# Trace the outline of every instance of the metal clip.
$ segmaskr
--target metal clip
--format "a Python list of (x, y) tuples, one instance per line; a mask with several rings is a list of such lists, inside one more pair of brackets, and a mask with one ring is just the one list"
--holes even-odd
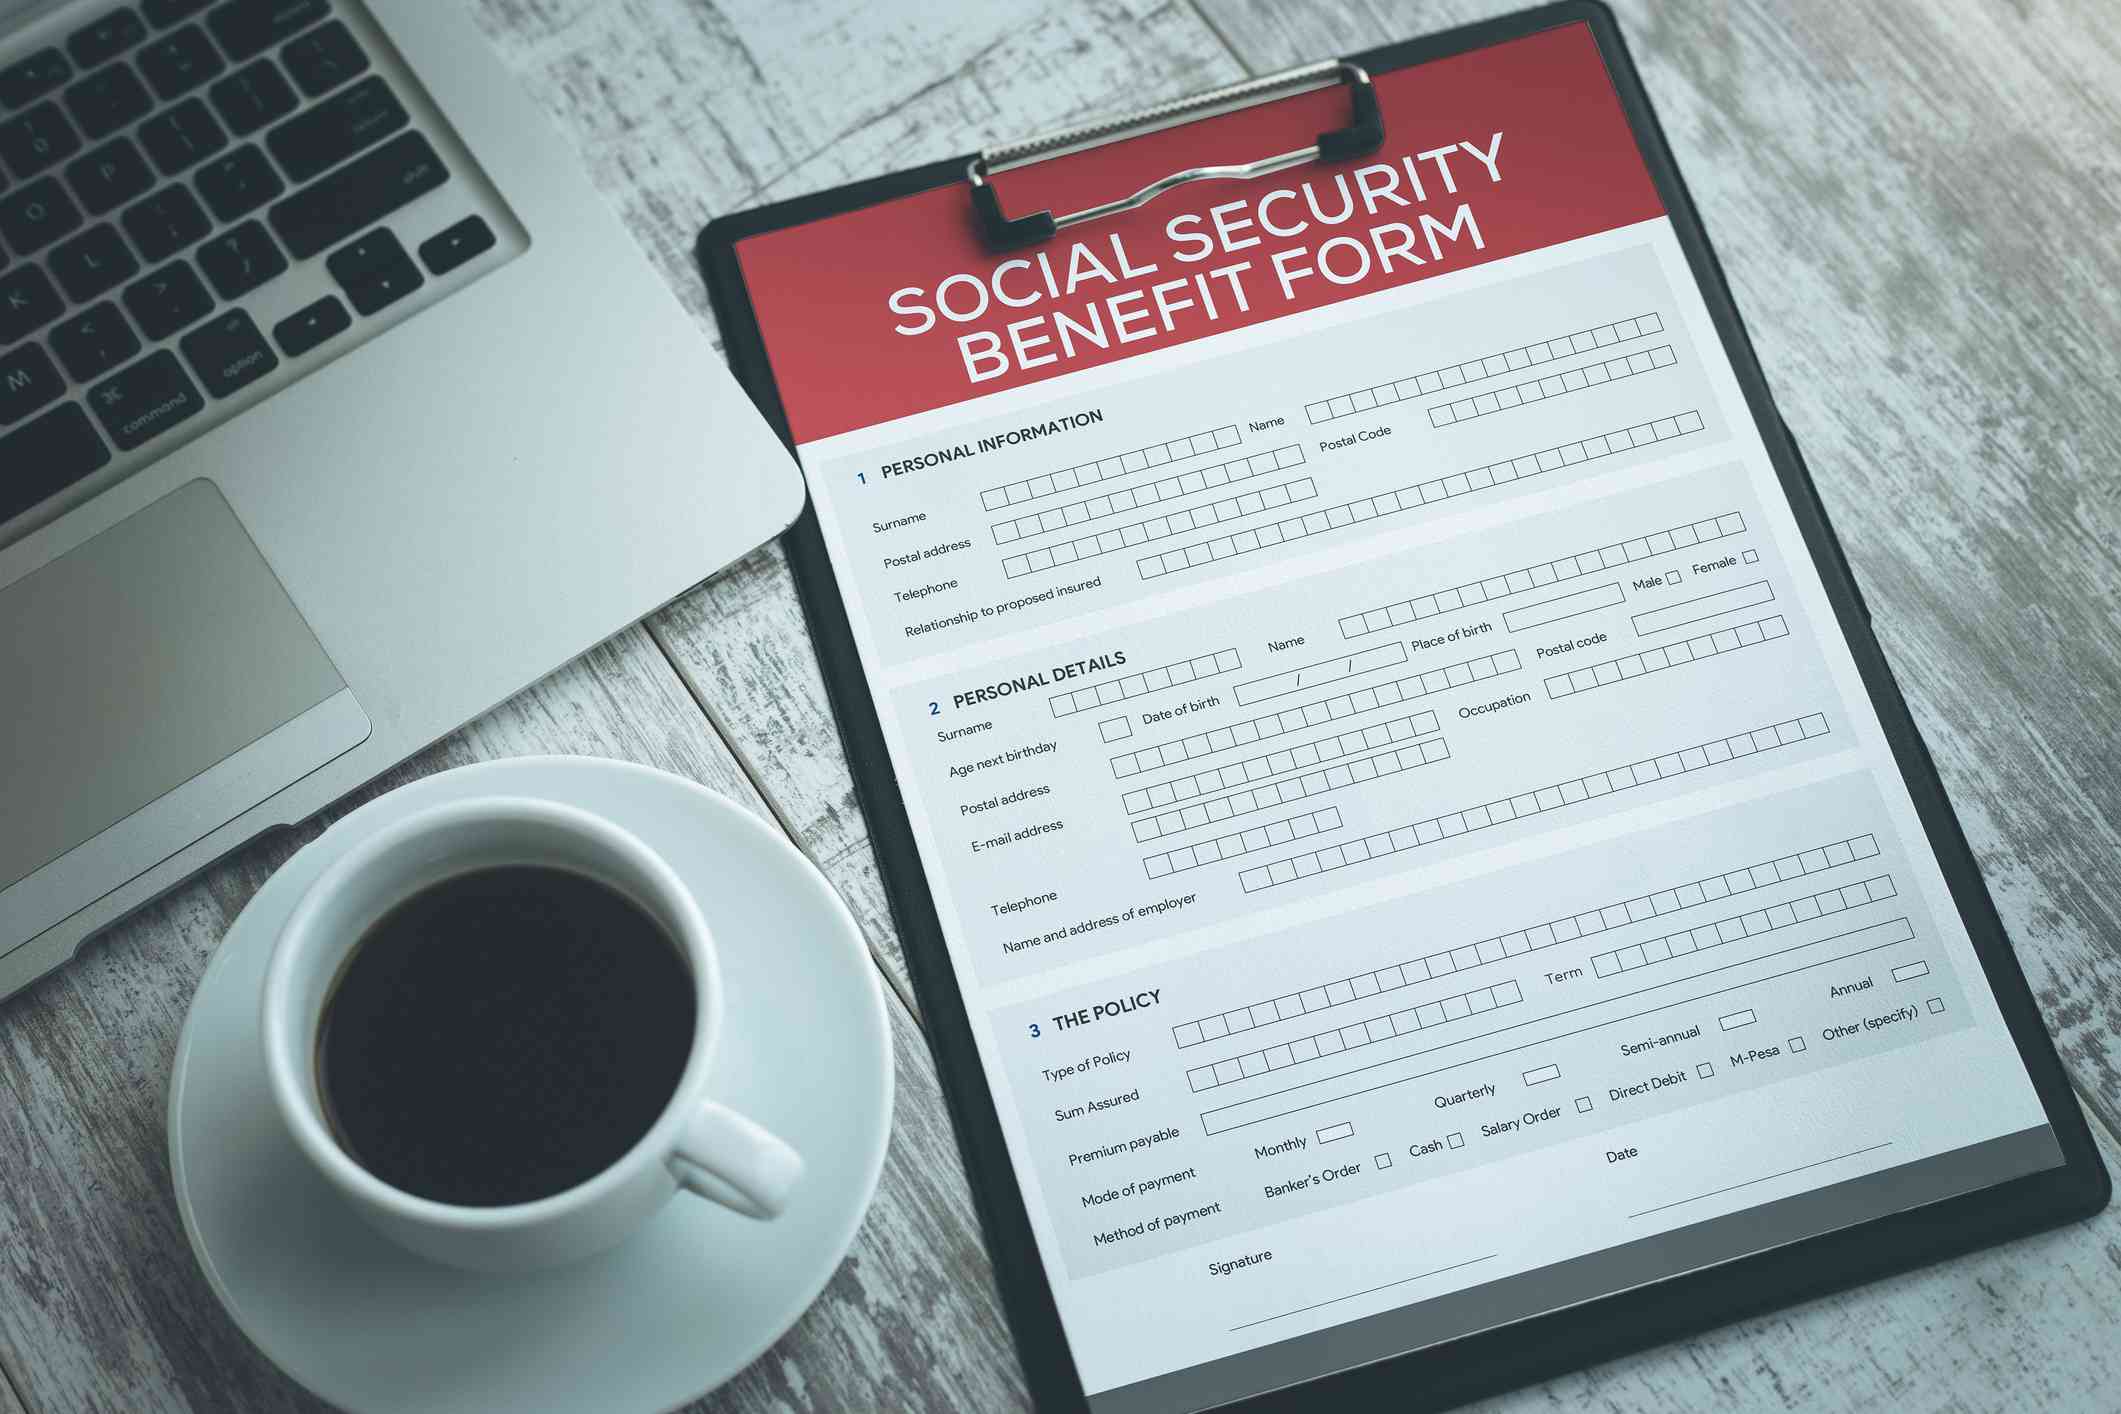
[[(995, 251), (1017, 249), (1050, 239), (1063, 229), (1139, 208), (1176, 187), (1204, 180), (1251, 180), (1314, 160), (1334, 161), (1374, 152), (1384, 137), (1381, 112), (1371, 78), (1361, 66), (1345, 60), (1328, 60), (1249, 80), (1126, 115), (1094, 122), (981, 151), (966, 166), (973, 204), (986, 244)], [(1326, 86), (1340, 81), (1349, 88), (1353, 116), (1347, 126), (1320, 134), (1312, 145), (1238, 164), (1192, 167), (1164, 176), (1125, 197), (1058, 216), (1048, 209), (1014, 219), (1005, 214), (989, 178), (1002, 172), (1075, 151)]]

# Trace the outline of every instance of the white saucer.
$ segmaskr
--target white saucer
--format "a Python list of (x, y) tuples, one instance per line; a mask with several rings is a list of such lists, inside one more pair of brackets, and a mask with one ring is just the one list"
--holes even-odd
[[(810, 1305), (849, 1248), (876, 1187), (889, 1135), (893, 1057), (877, 972), (842, 901), (805, 858), (751, 814), (689, 781), (637, 766), (584, 758), (534, 758), (477, 765), (420, 780), (359, 809), (295, 856), (260, 890), (230, 930), (202, 978), (174, 1058), (168, 1123), (176, 1200), (197, 1260), (237, 1324), (270, 1359), (311, 1391), (357, 1414), (665, 1410), (720, 1385), (764, 1352)], [(729, 1004), (716, 1064), (717, 1096), (787, 1138), (806, 1157), (806, 1174), (783, 1217), (757, 1223), (682, 1192), (620, 1248), (571, 1268), (524, 1277), (483, 1277), (424, 1263), (377, 1236), (303, 1163), (270, 1106), (260, 1057), (257, 1009), (262, 978), (279, 926), (306, 885), (357, 838), (416, 809), (447, 800), (497, 793), (552, 798), (606, 814), (661, 853), (694, 890), (718, 942)]]

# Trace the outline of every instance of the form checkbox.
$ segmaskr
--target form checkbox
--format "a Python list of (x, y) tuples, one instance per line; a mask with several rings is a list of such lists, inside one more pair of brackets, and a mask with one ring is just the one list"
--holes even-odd
[(1106, 743), (1110, 743), (1128, 739), (1132, 734), (1131, 718), (1124, 716), (1102, 720), (1098, 724), (1101, 740)]
[(1578, 1096), (1575, 1101), (1576, 1110), (1580, 1113), (1588, 1113), (1594, 1109), (1594, 1104), (1590, 1096)]
[(1666, 570), (1667, 581), (1671, 584), (1678, 584), (1683, 582), (1684, 576), (1681, 569), (1675, 566)]
[(1373, 1164), (1378, 1170), (1388, 1169), (1393, 1166), (1392, 1155), (1388, 1152), (1380, 1152), (1373, 1157)]
[(1932, 997), (1926, 1002), (1927, 1010), (1932, 1014), (1938, 1014), (1944, 1012), (1946, 1008), (1943, 999), (1939, 997)]
[(1464, 1147), (1464, 1135), (1460, 1132), (1452, 1132), (1447, 1137), (1447, 1146), (1451, 1149), (1458, 1149)]
[(1559, 1064), (1549, 1064), (1523, 1072), (1523, 1081), (1525, 1085), (1532, 1086), (1548, 1082), (1560, 1078), (1561, 1072)]
[(1697, 1078), (1704, 1079), (1714, 1077), (1715, 1069), (1711, 1062), (1700, 1062), (1696, 1068)]
[(1745, 564), (1754, 564), (1758, 562), (1759, 556), (1757, 550), (1751, 549), (1746, 549), (1742, 555), (1742, 562)]
[(1787, 1048), (1793, 1053), (1799, 1053), (1806, 1050), (1806, 1040), (1801, 1036), (1793, 1036), (1787, 1040)]
[(1320, 1128), (1316, 1132), (1317, 1140), (1321, 1145), (1352, 1137), (1356, 1129), (1351, 1122), (1342, 1122)]

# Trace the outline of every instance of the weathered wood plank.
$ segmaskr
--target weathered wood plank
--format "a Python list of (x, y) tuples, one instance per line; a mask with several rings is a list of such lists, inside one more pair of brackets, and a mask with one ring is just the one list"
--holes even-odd
[[(2121, 41), (2095, 0), (2016, 8), (1953, 4), (1668, 6), (1617, 0), (1622, 23), (1789, 422), (1801, 442), (1876, 617), (1877, 625), (2068, 1063), (2110, 1126), (2121, 1117), (2121, 899), (2110, 886), (2121, 841), (2121, 755), (2112, 708), (2121, 698), (2121, 478), (2121, 246), (2121, 192), (2103, 163), (2121, 123)], [(1262, 70), (1514, 8), (1460, 0), (1406, 13), (1364, 1), (1202, 0), (1204, 11), (1249, 67)]]
[[(259, 842), (107, 935), (67, 968), (7, 1004), (0, 1030), (0, 1087), (16, 1101), (0, 1111), (0, 1357), (35, 1414), (98, 1410), (305, 1410), (319, 1407), (250, 1348), (215, 1302), (190, 1256), (171, 1198), (163, 1125), (167, 1073), (190, 994), (213, 948), (249, 896), (295, 849), (348, 809), (405, 780), (473, 761), (548, 752), (612, 756), (658, 766), (714, 787), (764, 814), (764, 806), (646, 634), (636, 628), (571, 665), (298, 831)], [(909, 1397), (939, 1407), (1009, 1407), (1023, 1397), (924, 1043), (909, 1015), (892, 1006), (900, 1086), (894, 1138), (878, 1200), (849, 1260), (799, 1327), (710, 1405), (731, 1410), (880, 1407)]]

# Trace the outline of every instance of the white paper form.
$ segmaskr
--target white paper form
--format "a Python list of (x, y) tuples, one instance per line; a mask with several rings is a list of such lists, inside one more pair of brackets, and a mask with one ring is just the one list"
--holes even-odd
[(2059, 1161), (2043, 1113), (1981, 974), (1671, 226), (1662, 216), (803, 443), (800, 450), (997, 1106), (1079, 1368), (1103, 1409), (1193, 1407), (1732, 1257)]

